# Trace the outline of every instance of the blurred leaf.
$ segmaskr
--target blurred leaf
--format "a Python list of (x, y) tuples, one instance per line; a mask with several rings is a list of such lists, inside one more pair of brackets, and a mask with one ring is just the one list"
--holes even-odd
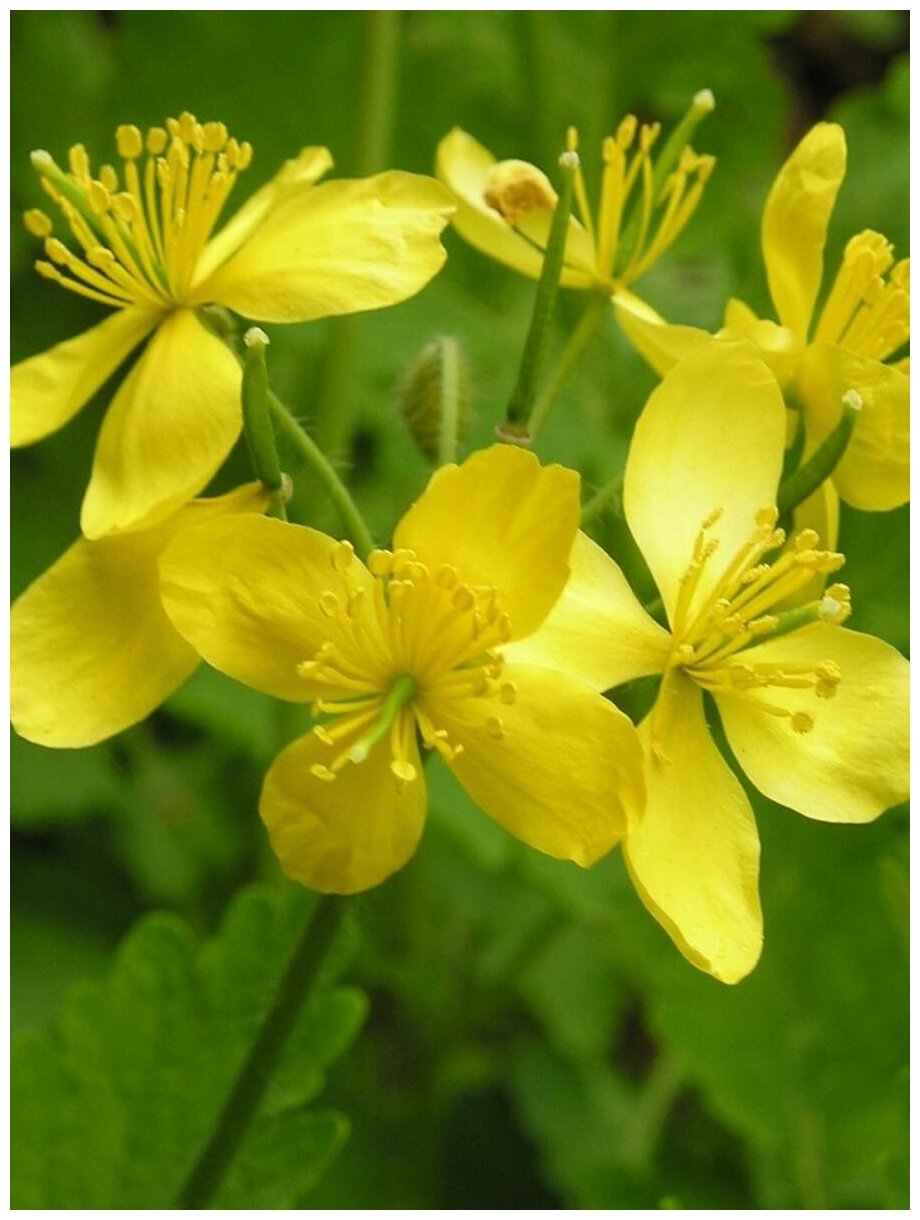
[[(16, 1038), (13, 1061), (13, 1100), (16, 1118), (12, 1156), (14, 1206), (30, 1208), (169, 1208), (204, 1144), (267, 1009), (309, 900), (303, 893), (276, 895), (251, 890), (237, 899), (217, 937), (199, 950), (185, 925), (167, 915), (144, 918), (123, 943), (108, 982), (73, 991), (52, 1034), (29, 1031)], [(222, 1207), (288, 1207), (314, 1181), (347, 1136), (347, 1121), (339, 1115), (303, 1111), (323, 1088), (323, 1069), (344, 1051), (365, 1017), (366, 1003), (360, 992), (332, 986), (327, 974), (296, 1025), (263, 1105), (215, 1202)]]
[(10, 741), (10, 809), (13, 825), (34, 828), (60, 822), (67, 822), (94, 815), (119, 804), (118, 773), (109, 750), (103, 745), (81, 750), (52, 750), (30, 743), (11, 732)]

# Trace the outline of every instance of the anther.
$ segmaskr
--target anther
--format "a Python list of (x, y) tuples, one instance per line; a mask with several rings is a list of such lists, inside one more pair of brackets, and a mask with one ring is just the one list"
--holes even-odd
[(343, 572), (347, 570), (351, 564), (354, 558), (354, 548), (351, 542), (347, 540), (340, 540), (332, 549), (330, 553), (330, 562), (333, 569), (338, 572)]
[(381, 577), (388, 575), (392, 569), (393, 554), (389, 551), (384, 549), (375, 549), (369, 554), (367, 563), (370, 571), (374, 576)]
[(504, 726), (500, 717), (492, 716), (487, 719), (486, 724), (486, 730), (490, 738), (494, 740), (499, 740), (503, 738), (504, 734)]
[(804, 734), (810, 732), (814, 727), (814, 718), (809, 714), (805, 712), (797, 712), (791, 715), (790, 721), (793, 731), (799, 734)]
[(120, 125), (116, 130), (115, 136), (118, 155), (124, 159), (137, 159), (143, 151), (143, 141), (141, 131), (134, 125)]
[(333, 617), (336, 613), (339, 607), (339, 600), (335, 593), (330, 590), (324, 590), (320, 595), (319, 600), (319, 604), (322, 611), (327, 617)]
[(168, 139), (168, 134), (164, 128), (158, 126), (148, 129), (146, 140), (146, 150), (151, 156), (158, 157), (163, 153), (167, 145)]
[(53, 225), (49, 217), (39, 209), (30, 209), (23, 214), (23, 221), (26, 228), (33, 236), (40, 238), (48, 237), (52, 233)]
[(462, 611), (466, 611), (472, 608), (475, 603), (475, 596), (469, 585), (460, 585), (454, 592), (451, 598), (452, 605), (458, 610)]
[(517, 689), (514, 683), (506, 682), (500, 686), (499, 694), (501, 702), (507, 705), (513, 705), (516, 699)]
[(446, 591), (455, 587), (458, 581), (458, 571), (451, 565), (445, 564), (438, 568), (435, 578), (435, 582), (438, 587)]
[(316, 778), (324, 782), (330, 782), (334, 781), (336, 777), (335, 772), (322, 764), (313, 764), (310, 768), (311, 774)]

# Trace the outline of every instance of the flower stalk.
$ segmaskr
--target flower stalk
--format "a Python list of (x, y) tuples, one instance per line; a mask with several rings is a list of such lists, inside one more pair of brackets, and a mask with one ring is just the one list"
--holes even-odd
[(532, 435), (529, 426), (535, 403), (538, 382), (545, 360), (551, 318), (561, 275), (571, 213), (575, 176), (579, 163), (578, 153), (570, 147), (558, 158), (562, 179), (559, 198), (554, 211), (530, 326), (525, 343), (517, 382), (508, 405), (505, 422), (497, 430), (500, 439), (517, 443), (529, 443)]
[(272, 503), (268, 511), (270, 515), (286, 521), (284, 476), (281, 469), (270, 412), (269, 383), (265, 352), (269, 342), (268, 336), (259, 327), (251, 327), (243, 337), (245, 353), (242, 384), (242, 402), (244, 429), (254, 472), (272, 496)]
[(862, 397), (852, 389), (842, 396), (843, 409), (838, 423), (807, 461), (782, 482), (777, 493), (777, 506), (781, 515), (788, 514), (810, 497), (833, 473), (845, 453), (863, 405)]
[(273, 392), (269, 390), (268, 394), (271, 416), (280, 431), (294, 447), (307, 464), (318, 483), (326, 492), (335, 506), (359, 557), (365, 559), (374, 548), (375, 543), (366, 524), (345, 485), (324, 453)]
[(211, 1138), (198, 1159), (176, 1200), (175, 1209), (201, 1209), (207, 1207), (215, 1194), (256, 1113), (286, 1043), (315, 984), (347, 908), (347, 900), (341, 896), (324, 895), (319, 897), (280, 981), (276, 995), (218, 1119)]

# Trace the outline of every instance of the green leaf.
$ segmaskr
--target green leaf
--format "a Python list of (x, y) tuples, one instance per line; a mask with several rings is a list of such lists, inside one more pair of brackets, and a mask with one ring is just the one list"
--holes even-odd
[[(173, 917), (155, 914), (142, 920), (123, 942), (107, 984), (82, 986), (71, 993), (52, 1033), (27, 1032), (13, 1042), (12, 1103), (15, 1120), (12, 1150), (13, 1206), (28, 1208), (169, 1208), (206, 1142), (267, 1009), (310, 900), (306, 893), (287, 891), (280, 896), (253, 889), (238, 897), (216, 937), (200, 948), (188, 928)], [(341, 1115), (306, 1109), (323, 1088), (325, 1067), (344, 1051), (365, 1018), (366, 1002), (362, 992), (332, 985), (328, 968), (294, 1029), (260, 1109), (214, 1202), (215, 1206), (286, 1208), (313, 1184), (347, 1137), (348, 1123)]]

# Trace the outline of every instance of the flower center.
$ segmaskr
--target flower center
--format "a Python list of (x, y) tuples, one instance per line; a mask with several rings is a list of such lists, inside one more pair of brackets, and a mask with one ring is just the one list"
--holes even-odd
[(884, 360), (909, 340), (910, 323), (909, 259), (894, 263), (893, 247), (881, 234), (868, 230), (853, 237), (847, 244), (842, 262), (818, 322), (814, 341), (836, 343), (856, 355), (875, 360)]
[(763, 557), (785, 545), (785, 531), (776, 528), (777, 510), (771, 506), (756, 514), (754, 532), (729, 563), (713, 590), (695, 607), (692, 603), (702, 575), (719, 544), (707, 535), (720, 516), (721, 509), (715, 510), (702, 524), (694, 545), (693, 557), (681, 581), (675, 613), (671, 666), (681, 666), (701, 687), (714, 693), (764, 692), (752, 698), (763, 711), (789, 719), (793, 731), (808, 732), (815, 722), (809, 713), (792, 711), (775, 701), (781, 689), (813, 689), (817, 698), (832, 698), (841, 679), (840, 669), (832, 659), (813, 664), (749, 661), (744, 655), (746, 649), (819, 621), (841, 623), (850, 613), (849, 591), (845, 585), (833, 584), (822, 597), (790, 609), (786, 608), (814, 575), (835, 572), (845, 563), (843, 554), (816, 549), (818, 537), (814, 530), (804, 530), (770, 563)]
[(251, 162), (252, 146), (229, 137), (225, 125), (215, 122), (200, 123), (188, 112), (148, 131), (145, 139), (136, 126), (120, 126), (116, 132), (116, 148), (123, 162), (121, 176), (112, 165), (103, 165), (95, 178), (84, 146), (76, 144), (69, 152), (69, 174), (60, 169), (46, 151), (35, 151), (31, 158), (44, 190), (58, 207), (82, 253), (76, 254), (54, 235), (51, 218), (36, 208), (24, 214), (27, 229), (43, 240), (48, 261), (38, 260), (36, 270), (72, 291), (117, 309), (132, 305), (166, 310), (186, 299), (199, 258), (238, 175)]
[[(582, 225), (594, 252), (592, 271), (599, 289), (609, 292), (638, 278), (670, 247), (691, 218), (715, 163), (713, 156), (698, 156), (686, 143), (679, 153), (666, 148), (664, 155), (674, 168), (657, 173), (651, 153), (660, 133), (660, 123), (640, 125), (634, 115), (625, 116), (615, 135), (603, 141), (604, 168), (599, 209), (595, 226), (580, 166), (575, 170), (574, 199)], [(555, 208), (559, 197), (544, 173), (525, 161), (509, 160), (492, 165), (483, 197), (508, 223), (541, 250), (545, 247), (548, 230), (544, 215)], [(693, 103), (700, 116), (712, 108), (711, 94), (704, 90)], [(567, 144), (570, 151), (578, 150), (577, 130), (569, 128)], [(582, 267), (576, 247), (567, 250), (567, 262)]]
[[(495, 588), (465, 584), (454, 567), (446, 564), (433, 571), (409, 549), (373, 551), (367, 565), (374, 579), (372, 590), (352, 577), (356, 561), (350, 542), (340, 542), (331, 552), (331, 565), (339, 577), (338, 590), (324, 589), (318, 596), (319, 609), (335, 625), (329, 640), (297, 668), (301, 676), (320, 692), (313, 705), (314, 715), (330, 717), (312, 730), (330, 750), (328, 763), (315, 764), (311, 770), (318, 779), (331, 781), (345, 765), (363, 762), (378, 745), (387, 742), (391, 757), (390, 768), (400, 789), (417, 776), (413, 762), (416, 727), (426, 748), (435, 749), (449, 762), (463, 750), (437, 722), (437, 708), (448, 702), (485, 699), (511, 704), (516, 696), (513, 684), (500, 681), (504, 662), (499, 649), (511, 637), (510, 617), (502, 611)], [(491, 737), (500, 738), (505, 730), (500, 716), (483, 712), (482, 727)]]

